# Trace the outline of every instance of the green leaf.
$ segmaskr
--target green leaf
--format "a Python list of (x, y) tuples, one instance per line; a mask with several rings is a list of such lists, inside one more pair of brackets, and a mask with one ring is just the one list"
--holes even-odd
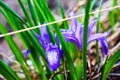
[(44, 69), (43, 71), (42, 63), (40, 61), (38, 52), (36, 52), (36, 50), (34, 48), (30, 49), (29, 47), (31, 54), (30, 58), (31, 57), (30, 59), (32, 59), (34, 65), (37, 70), (37, 71), (39, 75), (40, 76), (42, 77), (39, 77), (43, 80), (47, 80), (45, 73)]
[(84, 25), (83, 39), (82, 41), (83, 41), (82, 54), (83, 68), (83, 79), (86, 80), (88, 78), (86, 77), (87, 73), (86, 75), (87, 69), (87, 57), (86, 59), (87, 51), (87, 44), (88, 32), (88, 28), (89, 16), (90, 2), (90, 0), (87, 0), (85, 11)]
[[(39, 57), (40, 55), (38, 55), (39, 50), (41, 50), (41, 48), (39, 49), (36, 48), (36, 45), (34, 45), (35, 44), (34, 41), (32, 41), (31, 37), (28, 36), (32, 36), (29, 34), (28, 33), (21, 33), (22, 37), (23, 37), (24, 41), (27, 46), (29, 50), (30, 49), (31, 54), (30, 54), (30, 58), (33, 64), (34, 64), (34, 66), (37, 71), (40, 77), (41, 76), (41, 79), (43, 79), (46, 80), (46, 76), (44, 71), (42, 67), (42, 65)], [(44, 61), (44, 65), (46, 63), (46, 61)], [(23, 25), (18, 25), (19, 27)], [(40, 45), (39, 42), (38, 45)], [(42, 52), (43, 54), (46, 54)], [(48, 66), (47, 64), (46, 66)], [(28, 34), (28, 35), (27, 34)], [(41, 52), (41, 51), (40, 51)], [(44, 58), (44, 57), (43, 58)]]
[(92, 2), (90, 8), (90, 12), (92, 12), (93, 8), (94, 7), (98, 0), (92, 0)]
[[(96, 52), (98, 65), (100, 65), (99, 54), (99, 48), (98, 41), (96, 41)], [(100, 12), (99, 12), (97, 17), (96, 28), (96, 33), (100, 32), (99, 31), (99, 27), (100, 17)], [(102, 0), (100, 0), (100, 3), (99, 10), (101, 10), (102, 4)]]
[(1, 0), (0, 1), (0, 6), (6, 10), (7, 10), (15, 16), (22, 22), (25, 24), (26, 24), (24, 20), (11, 8)]
[(23, 80), (19, 78), (19, 77), (8, 65), (0, 59), (0, 74), (1, 74), (8, 80)]
[[(26, 37), (22, 39), (25, 39), (24, 41), (30, 41), (30, 43), (32, 42), (32, 45), (35, 45), (36, 46), (36, 48), (38, 51), (41, 52), (41, 56), (42, 56), (42, 58), (45, 60), (46, 58), (45, 58), (45, 54), (42, 47), (40, 46), (40, 44), (38, 40), (32, 31), (29, 31), (29, 32), (22, 32), (25, 33), (24, 35), (26, 35)], [(13, 30), (17, 31), (16, 30), (24, 29), (24, 27), (21, 25), (21, 26), (18, 26), (18, 24), (17, 23), (21, 24), (19, 21), (17, 21), (17, 19), (13, 15), (8, 14), (8, 12), (6, 12), (6, 13), (4, 12), (3, 14), (4, 14), (5, 17), (13, 29)], [(29, 32), (31, 32), (29, 33)], [(31, 35), (31, 34), (33, 34)], [(28, 37), (28, 39), (27, 38)], [(17, 21), (17, 22), (16, 21)], [(27, 40), (26, 39), (27, 39)], [(39, 44), (39, 45), (38, 45)]]
[[(62, 6), (60, 0), (58, 0), (58, 4), (59, 10), (61, 14), (63, 19), (65, 19), (65, 14)], [(66, 20), (65, 22), (64, 20), (63, 25), (65, 29), (68, 29), (69, 26)]]
[(35, 8), (35, 9), (37, 16), (38, 19), (41, 24), (44, 24), (44, 19), (40, 11), (39, 10), (38, 5), (36, 5), (36, 1), (34, 0), (33, 1)]
[[(35, 0), (34, 3), (43, 17), (44, 18), (45, 22), (48, 22), (49, 17), (50, 18), (50, 16), (48, 16), (48, 12), (44, 12), (44, 10), (47, 11), (46, 9), (41, 10), (40, 6), (41, 4), (38, 4), (38, 1)], [(48, 34), (52, 43), (54, 43), (55, 44), (56, 43), (55, 36), (54, 37), (53, 26), (50, 25), (47, 27)], [(45, 4), (46, 5), (46, 4)], [(48, 17), (47, 17), (48, 16)]]
[[(10, 48), (15, 56), (17, 60), (21, 65), (21, 67), (23, 70), (25, 74), (27, 79), (30, 80), (31, 80), (31, 78), (30, 75), (31, 77), (30, 73), (27, 68), (27, 65), (25, 65), (26, 62), (24, 58), (23, 53), (22, 53), (17, 45), (11, 36), (6, 36), (5, 38)], [(9, 32), (7, 30), (2, 23), (0, 23), (0, 32), (1, 32), (4, 34)]]
[(108, 19), (109, 17), (110, 26), (113, 33), (114, 33), (114, 28), (115, 20), (114, 16), (115, 18), (114, 14), (115, 16), (114, 11), (110, 11), (112, 12), (109, 12)]
[(120, 56), (120, 50), (119, 50), (113, 54), (108, 61), (104, 64), (103, 68), (102, 75), (101, 79), (104, 80), (106, 80), (108, 75), (110, 72), (115, 63), (119, 60)]
[(82, 66), (82, 62), (80, 60), (77, 62), (76, 71), (78, 76), (78, 80), (81, 80), (82, 78), (82, 71), (83, 73), (82, 69), (83, 67)]
[(31, 0), (27, 0), (30, 12), (31, 13), (34, 24), (36, 27), (38, 25), (37, 18), (36, 18), (34, 9), (32, 5)]
[(23, 4), (21, 0), (18, 0), (20, 6), (28, 22), (30, 26), (33, 26), (32, 20), (30, 18), (28, 13)]

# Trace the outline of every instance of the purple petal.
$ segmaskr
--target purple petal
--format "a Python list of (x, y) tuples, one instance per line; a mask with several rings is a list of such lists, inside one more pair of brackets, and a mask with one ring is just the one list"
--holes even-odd
[(41, 29), (41, 35), (43, 39), (44, 40), (48, 43), (50, 43), (50, 38), (47, 31), (46, 26), (43, 26)]
[(73, 33), (75, 33), (75, 37), (79, 39), (80, 37), (81, 26), (77, 26), (76, 31)]
[[(78, 24), (77, 19), (76, 18), (72, 18), (72, 22), (74, 23), (75, 27), (76, 28)], [(72, 11), (70, 14), (70, 17), (74, 17), (75, 15), (74, 11), (73, 13)]]
[(105, 38), (102, 38), (98, 40), (102, 43), (101, 44), (102, 48), (105, 55), (107, 55), (108, 51), (108, 46), (107, 42)]
[(92, 35), (89, 37), (87, 42), (90, 43), (91, 41), (98, 40), (101, 42), (102, 47), (105, 54), (106, 56), (108, 52), (108, 45), (105, 37), (107, 37), (110, 33), (112, 31), (107, 31), (109, 32), (106, 32), (102, 34), (103, 33), (97, 33), (99, 34)]
[(96, 20), (95, 20), (91, 22), (88, 27), (88, 37), (91, 35), (92, 29), (94, 26), (96, 22)]
[(58, 47), (55, 45), (49, 44), (47, 49), (46, 50), (46, 56), (48, 63), (48, 64), (50, 68), (50, 70), (54, 71), (58, 70), (57, 69), (60, 65), (60, 55)]
[(40, 35), (39, 35), (35, 32), (34, 32), (39, 41), (45, 50), (46, 48), (46, 44), (45, 44), (43, 39), (42, 39)]
[(82, 36), (83, 30), (83, 26), (79, 25), (81, 26), (77, 26), (75, 31), (71, 29), (67, 30), (62, 29), (61, 31), (63, 35), (67, 42), (72, 42), (76, 44), (78, 48), (79, 47), (81, 51), (82, 49)]
[(56, 40), (58, 47), (60, 54), (60, 56), (63, 56), (63, 52), (62, 47), (59, 40), (57, 34), (56, 36)]
[(81, 40), (78, 40), (75, 36), (75, 35), (70, 36), (63, 34), (63, 35), (65, 38), (67, 42), (71, 42), (75, 43), (80, 50), (82, 50), (82, 45), (80, 41)]
[(98, 34), (91, 35), (88, 39), (87, 43), (88, 42), (89, 43), (95, 40), (97, 40), (101, 38), (105, 37), (107, 37), (102, 34), (103, 33), (98, 33)]
[(83, 29), (84, 29), (83, 25), (79, 25), (81, 26), (78, 26), (76, 31), (75, 32), (75, 37), (78, 39), (80, 47), (81, 47), (80, 49), (82, 49), (82, 43), (83, 35)]
[(27, 58), (30, 52), (31, 51), (27, 48), (24, 52), (24, 58)]
[(92, 35), (89, 37), (87, 42), (89, 43), (95, 40), (99, 40), (101, 38), (107, 37), (110, 33), (112, 31), (110, 31), (103, 33), (99, 33)]

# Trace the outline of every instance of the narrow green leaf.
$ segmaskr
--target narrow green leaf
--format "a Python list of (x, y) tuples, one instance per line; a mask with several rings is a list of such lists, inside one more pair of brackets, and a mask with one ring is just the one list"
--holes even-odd
[(119, 50), (113, 54), (108, 61), (104, 64), (103, 68), (102, 75), (101, 79), (104, 80), (106, 80), (108, 75), (110, 72), (115, 63), (119, 60), (120, 56), (120, 50)]
[[(27, 32), (22, 32), (25, 33), (26, 37), (27, 37), (29, 38), (25, 41), (31, 40), (30, 43), (31, 43), (32, 41), (33, 45), (38, 46), (36, 47), (39, 51), (40, 53), (41, 51), (41, 56), (42, 56), (44, 60), (45, 58), (45, 54), (42, 52), (44, 52), (41, 46), (40, 48), (40, 45), (37, 44), (40, 44), (39, 41), (37, 41), (37, 39), (35, 35), (33, 36), (35, 37), (31, 37), (31, 35)], [(17, 31), (16, 30), (24, 29), (25, 28), (21, 25), (20, 27), (16, 24), (19, 23), (19, 22), (14, 21), (17, 20), (14, 16), (11, 15), (10, 17), (8, 13), (6, 16), (5, 14), (6, 18), (6, 20), (7, 18), (10, 24), (13, 29), (13, 30)], [(36, 39), (37, 43), (35, 42), (34, 42)], [(32, 32), (31, 30), (30, 32)], [(34, 34), (33, 32), (32, 34)], [(26, 39), (25, 37), (24, 39)], [(39, 48), (37, 47), (39, 46)], [(33, 40), (33, 39), (34, 39), (35, 40)]]
[[(115, 18), (117, 19), (116, 12), (117, 9), (114, 10), (109, 12), (109, 15), (108, 15), (110, 23), (110, 26), (112, 30), (112, 33), (114, 33), (114, 30)], [(117, 5), (117, 0), (112, 0), (112, 5), (113, 7)]]
[(32, 49), (30, 49), (31, 54), (32, 52), (31, 57), (32, 57), (34, 61), (34, 65), (35, 65), (38, 73), (41, 79), (42, 80), (47, 80), (45, 73), (45, 71), (43, 69), (41, 62), (40, 63), (38, 52), (37, 53), (33, 47)]
[(11, 8), (1, 0), (0, 1), (0, 6), (5, 9), (7, 10), (17, 17), (19, 20), (25, 24), (26, 24), (24, 20)]
[(33, 26), (32, 20), (30, 18), (28, 13), (23, 4), (21, 0), (18, 0), (20, 6), (28, 22), (30, 26)]
[(31, 3), (31, 0), (27, 0), (30, 11), (30, 13), (31, 13), (34, 24), (36, 27), (38, 24), (37, 19), (35, 15), (35, 12)]
[[(24, 38), (25, 44), (27, 45), (28, 49), (30, 49), (31, 54), (30, 55), (30, 60), (31, 58), (33, 65), (34, 63), (35, 68), (37, 71), (39, 75), (39, 77), (40, 75), (42, 80), (44, 80), (42, 79), (46, 80), (46, 76), (44, 70), (43, 70), (41, 62), (39, 58), (40, 55), (38, 55), (38, 51), (40, 50), (36, 49), (36, 47), (32, 42), (31, 44), (31, 40), (29, 36), (25, 33), (21, 33), (23, 38)], [(18, 25), (19, 28), (21, 25)], [(44, 61), (45, 63), (47, 62), (45, 61)], [(48, 66), (47, 64), (46, 66)], [(39, 46), (39, 43), (38, 44)], [(43, 52), (43, 54), (44, 54), (44, 53)]]
[(113, 11), (108, 13), (110, 14), (108, 15), (109, 19), (112, 32), (114, 33), (114, 26), (115, 22), (114, 19), (115, 21), (114, 16), (114, 12)]
[(17, 74), (4, 62), (0, 59), (0, 74), (1, 74), (8, 80), (21, 80)]
[(83, 73), (82, 69), (83, 67), (82, 66), (82, 62), (79, 60), (78, 64), (77, 62), (76, 70), (78, 78), (78, 80), (81, 80), (82, 78), (82, 71)]
[(90, 7), (90, 12), (92, 12), (93, 8), (97, 2), (99, 0), (93, 0)]
[(87, 38), (88, 34), (88, 28), (89, 16), (90, 2), (90, 0), (87, 0), (85, 10), (85, 14), (84, 23), (84, 27), (83, 40), (81, 41), (83, 41), (82, 54), (83, 68), (83, 79), (86, 80), (87, 79), (86, 75), (88, 74), (86, 74), (87, 68), (87, 57), (86, 59), (87, 51), (87, 40), (88, 36)]
[[(25, 65), (25, 61), (26, 62), (24, 58), (23, 54), (20, 50), (19, 48), (11, 36), (6, 36), (5, 38), (8, 44), (15, 56), (17, 60), (21, 65), (21, 67), (23, 70), (25, 74), (27, 79), (30, 80), (31, 80), (31, 78), (30, 75), (31, 77), (30, 73), (27, 68), (27, 65)], [(0, 23), (1, 27), (0, 25), (0, 32), (1, 32), (4, 34), (9, 32), (7, 30), (2, 23)]]
[[(43, 54), (42, 57), (43, 58), (45, 62), (44, 64), (46, 65), (47, 71), (47, 73), (48, 71), (50, 76), (51, 74), (49, 68), (48, 70), (48, 65), (46, 63), (47, 63), (45, 58), (45, 54), (42, 47), (40, 47), (40, 42), (38, 40), (36, 36), (34, 34), (34, 36), (35, 37), (36, 37), (36, 38), (35, 38), (34, 38), (33, 39), (33, 35), (32, 35), (31, 35), (27, 32), (22, 32), (24, 33), (20, 33), (19, 36), (20, 37), (21, 37), (24, 43), (24, 44), (28, 46), (28, 48), (32, 48), (31, 47), (36, 49), (34, 50), (36, 50), (41, 54)], [(24, 28), (20, 22), (18, 21), (16, 17), (7, 11), (3, 10), (3, 13), (5, 17), (13, 29), (13, 30), (17, 31), (16, 30), (24, 29)], [(35, 63), (37, 67), (35, 67), (42, 79), (46, 79), (46, 77), (41, 64), (39, 58), (36, 58), (39, 56), (35, 57), (32, 59), (32, 63), (33, 61)], [(31, 40), (31, 36), (32, 36), (32, 39)], [(42, 74), (40, 73), (43, 72)], [(35, 33), (31, 33), (33, 34)], [(34, 40), (36, 39), (36, 41)], [(37, 41), (37, 43), (35, 42)], [(36, 45), (34, 46), (32, 45)], [(21, 26), (23, 27), (20, 27)], [(36, 46), (37, 45), (37, 48)]]
[[(96, 41), (96, 52), (98, 65), (100, 65), (99, 54), (99, 48), (98, 41)], [(99, 27), (100, 17), (100, 11), (98, 14), (96, 25), (96, 33), (100, 32), (99, 31)], [(102, 0), (100, 0), (100, 3), (99, 10), (101, 10), (102, 4)]]
[(35, 8), (35, 9), (38, 19), (41, 24), (44, 24), (44, 20), (43, 16), (42, 16), (40, 11), (39, 10), (38, 5), (37, 7), (36, 2), (37, 1), (33, 0)]
[[(31, 50), (30, 53), (31, 51), (30, 58), (31, 59), (33, 64), (34, 64), (35, 67), (38, 72), (38, 73), (41, 77), (42, 79), (46, 79), (45, 73), (42, 71), (44, 71), (42, 67), (41, 60), (40, 62), (39, 55), (37, 53), (39, 52), (43, 59), (43, 61), (48, 73), (47, 73), (50, 77), (51, 73), (50, 69), (48, 69), (48, 65), (45, 57), (45, 53), (41, 45), (40, 44), (40, 43), (37, 38), (32, 31), (28, 32), (30, 33), (26, 32), (21, 33), (22, 36), (26, 45), (27, 45), (27, 48)], [(23, 28), (22, 25), (18, 24), (18, 26), (21, 30)], [(40, 73), (43, 72), (42, 74)], [(18, 23), (17, 21), (16, 23)]]
[[(63, 19), (65, 19), (65, 14), (62, 6), (60, 0), (58, 0), (58, 4), (59, 10), (61, 14)], [(67, 21), (64, 21), (63, 24), (64, 28), (67, 29), (68, 29), (69, 26), (68, 25)]]
[[(56, 43), (55, 36), (54, 37), (53, 26), (49, 25), (49, 27), (47, 27), (48, 34), (52, 43), (54, 43), (55, 44)], [(40, 13), (41, 13), (42, 16), (42, 15), (45, 21), (47, 22), (46, 20), (48, 20), (48, 19), (50, 16), (49, 17), (47, 12), (46, 13), (40, 9), (40, 4), (38, 4), (38, 1), (35, 0), (35, 2), (34, 2)], [(45, 10), (46, 12), (47, 10)], [(44, 9), (43, 10), (44, 10)], [(48, 17), (47, 16), (48, 16)]]

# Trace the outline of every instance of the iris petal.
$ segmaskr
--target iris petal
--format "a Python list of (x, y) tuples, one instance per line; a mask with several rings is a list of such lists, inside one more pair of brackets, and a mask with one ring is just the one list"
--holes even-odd
[(96, 22), (96, 20), (95, 20), (91, 22), (88, 27), (88, 37), (89, 37), (95, 24)]
[(50, 43), (50, 38), (48, 34), (46, 26), (43, 26), (41, 29), (41, 35), (43, 39), (44, 40), (48, 43)]
[(70, 36), (63, 34), (67, 42), (71, 42), (76, 44), (74, 45), (78, 45), (76, 46), (79, 47), (80, 50), (82, 50), (82, 46), (80, 40), (76, 38), (74, 34), (71, 36)]
[(107, 42), (105, 38), (102, 38), (98, 40), (102, 43), (101, 44), (103, 49), (103, 51), (105, 54), (106, 56), (108, 52), (108, 46)]
[(97, 34), (92, 35), (89, 37), (87, 42), (89, 43), (95, 40), (99, 40), (100, 38), (107, 37), (101, 33), (97, 33)]
[[(71, 19), (73, 23), (75, 25), (75, 29), (78, 25), (78, 23), (76, 18), (73, 18)], [(74, 17), (75, 15), (74, 11), (73, 13), (72, 11), (70, 14), (70, 17)]]
[(31, 51), (27, 48), (24, 52), (24, 58), (27, 58), (30, 52)]
[(43, 47), (45, 50), (46, 48), (46, 44), (45, 44), (43, 39), (42, 39), (40, 35), (35, 32), (34, 32), (40, 43)]
[(95, 40), (97, 40), (108, 36), (108, 34), (109, 36), (111, 31), (110, 30), (104, 33), (99, 33), (92, 35), (89, 37), (87, 42), (89, 43)]
[(93, 35), (91, 35), (88, 39), (88, 43), (89, 43), (95, 40), (99, 40), (101, 44), (105, 55), (107, 55), (108, 51), (108, 45), (105, 37), (109, 35), (110, 33), (110, 31), (104, 33), (102, 33), (104, 34), (100, 33)]
[(48, 62), (48, 64), (50, 68), (50, 70), (54, 71), (58, 70), (57, 69), (60, 65), (60, 55), (58, 47), (55, 45), (49, 44), (47, 49), (46, 50), (46, 58)]

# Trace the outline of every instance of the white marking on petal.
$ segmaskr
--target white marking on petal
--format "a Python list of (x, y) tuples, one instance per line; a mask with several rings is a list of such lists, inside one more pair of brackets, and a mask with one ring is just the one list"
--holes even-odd
[(57, 63), (58, 61), (58, 56), (56, 52), (57, 51), (49, 51), (47, 56), (48, 60), (48, 63), (49, 61), (50, 65), (53, 65)]

